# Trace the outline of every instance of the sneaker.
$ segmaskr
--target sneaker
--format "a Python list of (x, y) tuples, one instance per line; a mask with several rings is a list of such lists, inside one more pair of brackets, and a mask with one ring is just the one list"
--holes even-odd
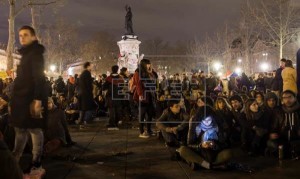
[(152, 131), (151, 131), (147, 133), (150, 135), (148, 136), (156, 136), (158, 134)]
[(146, 132), (143, 133), (138, 136), (141, 138), (149, 138), (150, 137), (148, 133)]
[(113, 127), (107, 127), (107, 130), (111, 131), (115, 130), (119, 130), (119, 128), (115, 126), (111, 126)]
[(40, 179), (44, 177), (46, 172), (45, 169), (42, 168), (42, 166), (37, 168), (35, 167), (32, 168), (30, 173), (29, 176), (30, 174), (30, 179)]

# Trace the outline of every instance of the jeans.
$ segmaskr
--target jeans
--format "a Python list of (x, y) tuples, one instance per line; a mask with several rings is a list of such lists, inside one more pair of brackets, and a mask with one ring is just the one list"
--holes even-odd
[(23, 153), (23, 151), (28, 140), (28, 134), (30, 134), (32, 139), (33, 149), (32, 147), (32, 152), (33, 156), (32, 163), (36, 165), (40, 165), (41, 161), (41, 158), (43, 150), (44, 137), (42, 129), (38, 128), (32, 129), (25, 129), (15, 128), (15, 134), (16, 132), (15, 141), (15, 146), (13, 152), (14, 156), (15, 156), (18, 163)]

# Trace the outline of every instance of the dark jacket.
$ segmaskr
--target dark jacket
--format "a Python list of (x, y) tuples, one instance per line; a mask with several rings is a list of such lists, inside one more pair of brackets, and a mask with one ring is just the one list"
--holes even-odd
[(56, 92), (59, 93), (65, 93), (66, 90), (66, 86), (64, 82), (62, 77), (61, 77), (57, 79), (55, 83)]
[(55, 109), (49, 110), (48, 115), (47, 126), (47, 130), (45, 130), (45, 137), (47, 141), (55, 139), (59, 139), (64, 143), (66, 143), (65, 130), (64, 132), (63, 124), (62, 124), (65, 119), (66, 121), (64, 111), (61, 110), (57, 108), (53, 108)]
[(84, 70), (80, 76), (79, 79), (79, 91), (78, 93), (80, 105), (80, 109), (84, 111), (92, 110), (96, 108), (96, 105), (93, 98), (93, 81), (91, 76), (91, 72), (87, 70)]
[(0, 178), (7, 179), (21, 179), (23, 178), (23, 174), (20, 168), (18, 163), (16, 162), (15, 158), (9, 150), (4, 141), (0, 139), (0, 166), (1, 164), (0, 171)]
[(289, 109), (284, 106), (280, 109), (275, 112), (274, 119), (272, 126), (271, 132), (274, 133), (278, 133), (280, 138), (285, 141), (289, 141), (298, 140), (300, 139), (299, 130), (300, 132), (300, 106), (297, 102), (293, 107)]
[(114, 104), (119, 103), (121, 102), (119, 101), (125, 99), (126, 95), (126, 94), (122, 92), (123, 89), (122, 84), (125, 85), (126, 85), (123, 78), (118, 74), (113, 74), (108, 77), (107, 77), (105, 82), (103, 85), (103, 90), (107, 90), (106, 97), (108, 107), (113, 107)]
[[(17, 68), (17, 76), (14, 82), (14, 86), (12, 94), (11, 105), (11, 122), (12, 126), (20, 128), (44, 128), (46, 123), (47, 109), (47, 95), (48, 95), (45, 77), (44, 72), (44, 61), (43, 54), (46, 49), (35, 40), (33, 43), (27, 46), (20, 49), (19, 52), (22, 57), (19, 64)], [(44, 119), (32, 119), (30, 113), (30, 105), (33, 100), (41, 100), (44, 108), (44, 113), (43, 115)]]
[(178, 131), (180, 131), (188, 127), (189, 123), (189, 115), (183, 112), (184, 111), (180, 111), (180, 113), (176, 114), (172, 113), (170, 109), (168, 108), (164, 110), (163, 113), (157, 121), (156, 125), (159, 130), (164, 130), (168, 127), (178, 127)]
[(139, 69), (137, 69), (133, 77), (134, 84), (136, 87), (135, 92), (134, 90), (134, 95), (133, 97), (134, 101), (139, 102), (139, 96), (142, 96), (144, 100), (140, 102), (145, 103), (154, 103), (154, 102), (156, 99), (156, 87), (157, 77), (158, 77), (156, 72), (152, 71), (153, 72), (149, 74), (149, 77), (145, 77), (141, 76), (140, 78), (140, 74)]
[(283, 88), (283, 80), (281, 75), (283, 68), (278, 68), (276, 71), (275, 76), (272, 83), (272, 90), (274, 91), (278, 91), (282, 92)]

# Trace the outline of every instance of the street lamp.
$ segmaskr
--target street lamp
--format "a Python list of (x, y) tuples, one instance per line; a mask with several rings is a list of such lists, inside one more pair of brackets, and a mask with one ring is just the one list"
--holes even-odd
[(241, 63), (242, 61), (242, 59), (238, 59), (238, 62)]
[(239, 76), (242, 72), (242, 69), (239, 67), (238, 66), (235, 70), (235, 71)]
[(222, 66), (221, 63), (217, 62), (216, 61), (213, 65), (213, 66), (217, 72)]
[(50, 69), (53, 73), (56, 69), (56, 66), (54, 65), (50, 65)]
[(265, 72), (266, 71), (269, 69), (269, 64), (265, 63), (262, 63), (260, 66), (261, 70)]

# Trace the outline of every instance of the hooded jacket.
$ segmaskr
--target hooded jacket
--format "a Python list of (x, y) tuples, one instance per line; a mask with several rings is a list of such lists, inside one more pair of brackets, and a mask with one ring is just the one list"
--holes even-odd
[[(11, 105), (11, 122), (12, 126), (20, 128), (44, 128), (46, 123), (45, 119), (47, 111), (47, 93), (48, 95), (44, 71), (44, 61), (43, 54), (46, 49), (35, 40), (33, 43), (20, 49), (19, 52), (21, 55), (20, 63), (17, 68), (17, 76), (14, 82), (14, 86), (12, 94)], [(44, 119), (32, 119), (30, 113), (30, 105), (33, 100), (41, 100), (44, 108), (45, 113), (43, 114)]]
[(275, 117), (273, 122), (271, 131), (274, 133), (278, 133), (281, 139), (289, 141), (300, 139), (299, 133), (300, 131), (300, 107), (299, 103), (296, 103), (293, 107), (289, 108), (283, 105), (281, 109), (277, 110), (275, 113)]

